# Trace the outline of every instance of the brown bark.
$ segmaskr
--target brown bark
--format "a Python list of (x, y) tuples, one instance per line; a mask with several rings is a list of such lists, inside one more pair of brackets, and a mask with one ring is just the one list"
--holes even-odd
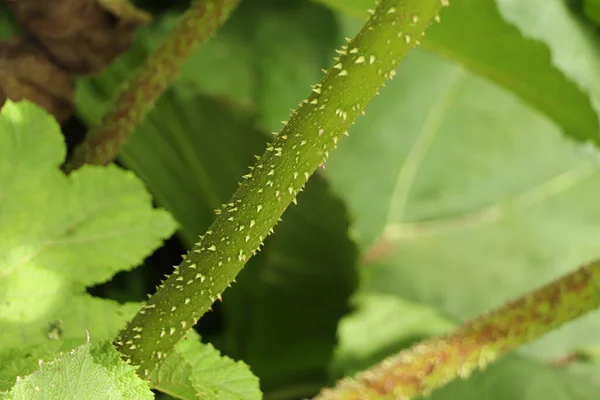
[(137, 9), (125, 0), (1, 0), (29, 34), (0, 43), (0, 102), (2, 103), (8, 98), (15, 100), (27, 99), (45, 108), (55, 116), (59, 122), (64, 121), (73, 112), (74, 76), (98, 73), (129, 48), (133, 40), (136, 29), (141, 25), (149, 21), (150, 17), (147, 13)]
[(55, 65), (45, 51), (29, 38), (25, 37), (17, 37), (0, 43), (0, 104), (8, 98), (15, 101), (27, 99), (43, 107), (55, 116), (58, 121), (62, 122), (71, 114), (73, 107), (73, 99), (74, 85), (72, 77), (63, 69)]

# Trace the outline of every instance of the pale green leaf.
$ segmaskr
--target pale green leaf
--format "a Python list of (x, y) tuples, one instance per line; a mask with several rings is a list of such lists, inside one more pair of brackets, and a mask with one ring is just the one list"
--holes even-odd
[(480, 399), (493, 400), (592, 400), (597, 399), (600, 388), (600, 381), (595, 382), (574, 375), (553, 367), (516, 355), (509, 355), (489, 367), (483, 372), (476, 372), (467, 380), (457, 380), (435, 392), (429, 398), (433, 400)]
[[(506, 20), (516, 26), (525, 36), (534, 40), (538, 40), (547, 45), (550, 50), (553, 64), (590, 96), (592, 104), (597, 113), (600, 113), (600, 47), (598, 43), (600, 37), (597, 31), (580, 20), (569, 8), (564, 0), (536, 0), (523, 2), (519, 0), (496, 0), (499, 11)], [(588, 1), (587, 5), (593, 3)]]
[(247, 365), (240, 361), (237, 362), (219, 353), (212, 345), (201, 343), (198, 336), (191, 331), (185, 338), (176, 345), (175, 349), (150, 375), (152, 387), (180, 399), (227, 400), (258, 400), (262, 398), (258, 380), (252, 373)]
[[(451, 332), (456, 325), (432, 309), (418, 304), (408, 302), (394, 295), (378, 294), (363, 294), (356, 299), (357, 310), (340, 322), (340, 343), (336, 353), (334, 368), (336, 376), (342, 373), (352, 375), (415, 343), (431, 336), (436, 336)], [(600, 380), (593, 381), (589, 376), (578, 376), (517, 355), (508, 355), (490, 366), (483, 372), (474, 372), (467, 380), (457, 379), (446, 386), (433, 392), (429, 398), (436, 400), (476, 399), (497, 400), (536, 400), (540, 399), (563, 400), (590, 400), (595, 399), (600, 388)]]
[(109, 342), (101, 342), (93, 346), (87, 343), (68, 352), (49, 362), (40, 362), (37, 370), (31, 374), (22, 378), (18, 378), (14, 387), (5, 395), (7, 399), (19, 400), (24, 399), (63, 399), (92, 400), (101, 399), (110, 400), (153, 399), (154, 397), (147, 384), (135, 375), (134, 368), (120, 359), (120, 355)]
[[(86, 287), (109, 280), (115, 273), (135, 267), (174, 230), (175, 224), (166, 212), (152, 209), (151, 198), (140, 181), (130, 172), (123, 171), (113, 166), (105, 168), (86, 166), (67, 177), (58, 169), (66, 154), (60, 129), (52, 117), (33, 104), (6, 102), (0, 114), (0, 326), (0, 337), (5, 348), (41, 344), (53, 339), (85, 338), (86, 328), (95, 339), (109, 338), (138, 309), (136, 304), (120, 305), (112, 301), (96, 299), (84, 293)], [(52, 333), (52, 324), (61, 324), (60, 335)]]
[[(543, 43), (523, 37), (517, 29), (503, 19), (497, 8), (494, 0), (452, 0), (450, 6), (441, 12), (441, 23), (431, 27), (422, 42), (424, 48), (458, 64), (510, 90), (558, 124), (568, 134), (581, 140), (590, 140), (600, 144), (600, 135), (596, 102), (592, 97), (593, 109), (588, 96), (590, 87), (584, 87), (583, 91), (577, 87), (578, 82), (563, 66), (568, 62), (570, 68), (594, 70), (593, 63), (588, 64), (595, 57), (595, 52), (585, 53), (589, 46), (580, 47), (581, 41), (575, 34), (563, 39), (563, 43), (571, 50), (569, 58), (565, 58), (563, 63), (556, 63), (555, 57)], [(554, 30), (554, 16), (551, 11), (560, 0), (554, 0), (548, 4), (543, 0), (534, 3), (529, 1), (511, 0), (516, 5), (531, 9), (528, 25), (532, 30), (544, 25), (555, 37), (563, 34), (562, 28)], [(318, 0), (347, 14), (362, 20), (368, 17), (366, 10), (373, 7), (373, 0)]]
[[(423, 52), (413, 52), (398, 71), (398, 76), (369, 107), (366, 115), (332, 155), (327, 170), (332, 186), (347, 200), (355, 221), (356, 236), (363, 250), (363, 259), (368, 266), (364, 289), (373, 292), (395, 294), (412, 301), (425, 303), (461, 320), (475, 316), (542, 285), (600, 254), (600, 203), (596, 200), (600, 187), (600, 166), (564, 139), (554, 125), (506, 92), (462, 69)], [(600, 332), (600, 318), (593, 314), (545, 337), (527, 350), (545, 359), (559, 358), (580, 345), (597, 343)]]

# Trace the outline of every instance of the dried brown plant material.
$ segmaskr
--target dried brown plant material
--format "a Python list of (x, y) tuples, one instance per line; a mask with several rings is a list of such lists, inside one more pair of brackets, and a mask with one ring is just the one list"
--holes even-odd
[(2, 0), (20, 23), (46, 50), (53, 58), (55, 62), (70, 73), (79, 75), (97, 73), (112, 62), (117, 57), (128, 49), (132, 41), (136, 28), (150, 20), (150, 15), (138, 9), (125, 0)]
[(27, 99), (43, 107), (55, 116), (60, 123), (69, 117), (73, 109), (73, 102), (74, 82), (68, 72), (56, 65), (46, 52), (30, 38), (22, 37), (16, 37), (0, 43), (0, 105), (8, 98), (15, 101)]

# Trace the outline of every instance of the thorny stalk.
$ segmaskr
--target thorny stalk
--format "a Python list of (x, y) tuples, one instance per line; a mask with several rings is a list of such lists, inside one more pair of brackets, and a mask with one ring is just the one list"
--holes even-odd
[(600, 306), (600, 259), (500, 308), (466, 323), (450, 334), (422, 342), (387, 359), (352, 378), (343, 379), (333, 388), (324, 390), (313, 400), (353, 400), (388, 399), (409, 400), (421, 395), (426, 395), (457, 377), (466, 378), (475, 370), (482, 369), (509, 351), (539, 337), (556, 328)]
[(134, 76), (121, 87), (114, 102), (104, 115), (99, 126), (90, 130), (85, 139), (74, 151), (73, 155), (63, 168), (66, 172), (70, 172), (85, 164), (107, 165), (116, 158), (121, 148), (176, 76), (192, 51), (201, 43), (205, 42), (223, 23), (240, 0), (194, 0), (190, 8), (186, 11), (163, 43), (155, 49)]
[(439, 20), (438, 14), (441, 7), (448, 4), (448, 0), (383, 0), (355, 38), (340, 49), (332, 67), (325, 75), (321, 82), (313, 86), (311, 95), (302, 102), (273, 142), (269, 144), (263, 156), (259, 157), (230, 201), (217, 211), (218, 216), (207, 232), (193, 247), (182, 262), (119, 335), (115, 342), (117, 347), (134, 365), (138, 365), (140, 376), (147, 377), (156, 365), (170, 353), (176, 344), (232, 282), (250, 257), (259, 247), (314, 172), (326, 159), (329, 153), (385, 82), (393, 77), (396, 67), (409, 50), (416, 46), (432, 20)]

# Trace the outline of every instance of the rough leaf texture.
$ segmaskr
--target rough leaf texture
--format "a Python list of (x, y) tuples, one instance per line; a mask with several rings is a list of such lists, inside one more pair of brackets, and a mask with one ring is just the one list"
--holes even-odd
[(18, 379), (15, 385), (8, 393), (0, 394), (5, 399), (28, 399), (32, 400), (59, 399), (78, 399), (82, 400), (103, 399), (109, 400), (154, 399), (153, 395), (146, 383), (135, 374), (134, 368), (122, 361), (116, 349), (108, 342), (101, 342), (93, 346), (87, 343), (70, 351), (49, 362), (40, 362), (38, 369), (30, 375)]
[[(135, 267), (174, 230), (175, 224), (167, 212), (152, 209), (150, 197), (141, 183), (133, 174), (114, 167), (105, 168), (87, 167), (67, 178), (59, 169), (65, 154), (63, 140), (58, 126), (51, 116), (33, 104), (7, 102), (0, 113), (0, 327), (0, 339), (5, 349), (43, 345), (55, 340), (84, 339), (88, 330), (94, 339), (110, 338), (138, 308), (137, 304), (120, 305), (113, 301), (95, 298), (85, 293), (85, 287), (109, 280), (115, 273)], [(65, 349), (63, 341), (59, 348)]]
[(259, 381), (252, 373), (247, 365), (241, 361), (237, 362), (220, 354), (212, 345), (201, 343), (198, 336), (194, 332), (189, 332), (184, 339), (177, 344), (174, 351), (150, 374), (151, 386), (156, 389), (181, 399), (226, 400), (260, 400), (262, 396), (259, 386)]

